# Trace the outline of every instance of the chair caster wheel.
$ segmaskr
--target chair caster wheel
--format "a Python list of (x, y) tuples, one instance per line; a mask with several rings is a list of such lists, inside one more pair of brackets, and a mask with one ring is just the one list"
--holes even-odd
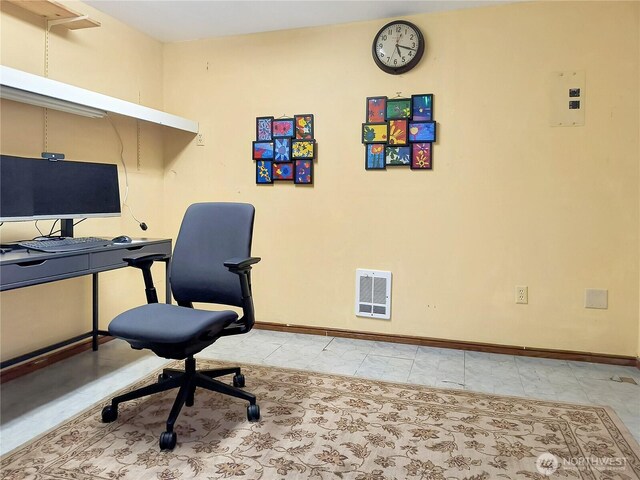
[(260, 409), (258, 405), (256, 404), (252, 404), (254, 405), (249, 405), (247, 408), (247, 417), (249, 421), (254, 422), (259, 420), (260, 418)]
[(104, 407), (102, 411), (102, 422), (105, 423), (109, 423), (114, 421), (117, 419), (118, 415), (117, 406), (115, 409), (113, 406), (109, 405), (109, 406)]
[(233, 386), (238, 388), (242, 388), (245, 387), (245, 376), (241, 374), (235, 374), (233, 378)]
[(173, 450), (176, 445), (177, 441), (177, 434), (174, 432), (163, 432), (160, 437), (159, 441), (159, 445), (161, 450)]

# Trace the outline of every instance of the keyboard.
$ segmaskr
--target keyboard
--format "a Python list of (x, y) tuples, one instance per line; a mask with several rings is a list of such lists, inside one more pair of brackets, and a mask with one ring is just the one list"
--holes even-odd
[(59, 252), (74, 251), (94, 248), (107, 246), (112, 244), (111, 241), (103, 238), (93, 237), (69, 237), (71, 238), (25, 241), (19, 242), (18, 245), (24, 248), (46, 252)]

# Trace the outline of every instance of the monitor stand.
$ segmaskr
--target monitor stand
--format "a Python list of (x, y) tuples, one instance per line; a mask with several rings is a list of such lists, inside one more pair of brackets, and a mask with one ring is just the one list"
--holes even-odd
[(61, 219), (61, 229), (60, 236), (63, 237), (73, 237), (73, 219)]

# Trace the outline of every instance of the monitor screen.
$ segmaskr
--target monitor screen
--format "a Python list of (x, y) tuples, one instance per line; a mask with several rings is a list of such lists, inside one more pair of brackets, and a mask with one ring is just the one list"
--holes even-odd
[(117, 166), (113, 164), (104, 164), (63, 160), (59, 161), (52, 161), (45, 159), (28, 158), (0, 155), (0, 222), (46, 219), (62, 219), (115, 216), (120, 215), (120, 202)]

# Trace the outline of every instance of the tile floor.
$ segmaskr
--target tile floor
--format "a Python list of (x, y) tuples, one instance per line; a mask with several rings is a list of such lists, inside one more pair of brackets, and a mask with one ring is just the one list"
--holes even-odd
[[(533, 398), (612, 406), (636, 439), (640, 441), (640, 370), (630, 367), (493, 354), (399, 344), (256, 330), (245, 335), (224, 338), (201, 353), (197, 357), (296, 368), (378, 379)], [(4, 454), (163, 365), (168, 362), (149, 353), (132, 350), (124, 341), (115, 340), (101, 346), (99, 352), (86, 352), (2, 385), (0, 389), (0, 454)], [(620, 377), (632, 377), (639, 385), (620, 382)]]

